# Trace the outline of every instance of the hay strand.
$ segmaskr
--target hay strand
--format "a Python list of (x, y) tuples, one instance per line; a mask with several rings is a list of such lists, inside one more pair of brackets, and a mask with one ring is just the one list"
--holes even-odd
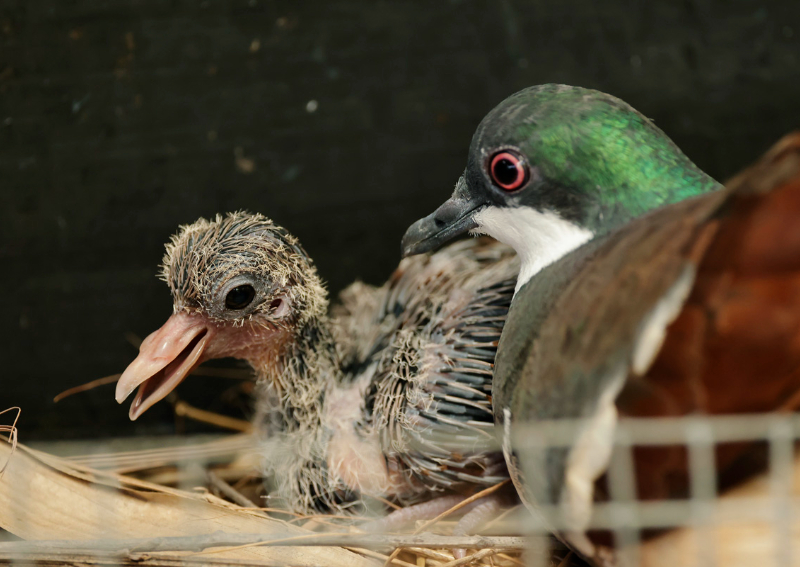
[[(23, 539), (32, 540), (110, 540), (150, 538), (154, 532), (167, 537), (197, 537), (219, 532), (260, 534), (261, 539), (281, 534), (309, 535), (308, 531), (255, 512), (242, 510), (209, 494), (197, 495), (75, 465), (65, 460), (31, 450), (19, 444), (11, 460), (11, 445), (0, 443), (0, 458), (9, 460), (5, 473), (0, 482), (0, 527)], [(283, 565), (349, 567), (353, 566), (368, 567), (375, 565), (374, 560), (338, 547), (311, 547), (295, 545), (291, 547), (263, 547), (222, 552), (223, 558)]]
[(213, 553), (246, 546), (261, 547), (295, 547), (344, 546), (371, 549), (383, 549), (395, 547), (415, 547), (429, 549), (477, 548), (482, 550), (489, 548), (498, 551), (522, 548), (525, 542), (523, 537), (511, 536), (449, 536), (433, 534), (380, 534), (343, 532), (335, 533), (313, 533), (277, 532), (267, 536), (263, 533), (233, 533), (218, 531), (212, 533), (193, 536), (86, 540), (41, 540), (0, 543), (0, 553), (11, 552), (56, 550), (77, 552), (125, 550), (129, 553), (140, 552), (184, 551), (201, 552), (216, 548)]
[(0, 433), (8, 433), (8, 437), (11, 448), (8, 457), (3, 461), (0, 462), (4, 463), (0, 467), (0, 478), (1, 478), (7, 467), (11, 457), (16, 449), (18, 441), (18, 433), (16, 425), (21, 414), (21, 407), (13, 407), (2, 411), (0, 411), (0, 415), (7, 414), (5, 413), (16, 411), (16, 414), (11, 425), (0, 425)]

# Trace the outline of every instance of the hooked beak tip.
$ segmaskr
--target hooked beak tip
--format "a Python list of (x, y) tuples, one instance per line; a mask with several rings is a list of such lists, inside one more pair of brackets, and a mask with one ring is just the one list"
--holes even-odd
[(401, 256), (404, 258), (432, 250), (435, 246), (431, 246), (429, 240), (431, 235), (430, 228), (426, 226), (428, 220), (426, 216), (426, 219), (422, 219), (414, 223), (406, 232), (401, 242)]
[(417, 221), (408, 228), (401, 242), (401, 251), (403, 258), (435, 250), (454, 239), (478, 227), (474, 214), (485, 207), (479, 203), (451, 199), (430, 215)]
[(410, 243), (406, 242), (407, 233), (403, 240), (401, 244), (401, 257), (404, 258), (414, 255), (415, 251), (418, 247), (414, 243)]

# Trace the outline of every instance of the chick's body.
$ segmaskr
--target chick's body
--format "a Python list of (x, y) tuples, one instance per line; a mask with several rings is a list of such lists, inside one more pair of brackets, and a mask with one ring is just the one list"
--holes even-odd
[(499, 482), (507, 476), (501, 455), (497, 452), (491, 412), (491, 381), (495, 351), (513, 293), (518, 264), (511, 249), (486, 239), (462, 242), (432, 256), (404, 261), (386, 284), (378, 288), (356, 282), (343, 291), (328, 319), (330, 334), (321, 350), (327, 355), (314, 357), (309, 373), (316, 374), (323, 391), (319, 417), (304, 423), (285, 423), (286, 407), (274, 402), (273, 384), (267, 379), (262, 382), (261, 414), (272, 427), (263, 444), (266, 473), (277, 481), (276, 494), (291, 506), (306, 511), (340, 509), (371, 495), (411, 504), (434, 493)]
[(488, 240), (462, 241), (432, 255), (403, 260), (388, 282), (379, 288), (356, 282), (341, 294), (341, 301), (328, 314), (326, 293), (310, 259), (292, 236), (261, 215), (237, 213), (183, 227), (168, 247), (163, 274), (173, 293), (175, 315), (143, 343), (142, 351), (119, 381), (118, 400), (142, 384), (131, 410), (133, 418), (159, 400), (203, 360), (228, 356), (246, 359), (254, 368), (259, 380), (257, 423), (263, 436), (263, 474), (273, 482), (270, 505), (281, 505), (297, 512), (340, 511), (359, 507), (370, 496), (412, 504), (443, 491), (457, 491), (493, 484), (507, 477), (503, 460), (496, 447), (491, 404), (491, 379), (496, 348), (512, 297), (519, 264), (511, 248)]

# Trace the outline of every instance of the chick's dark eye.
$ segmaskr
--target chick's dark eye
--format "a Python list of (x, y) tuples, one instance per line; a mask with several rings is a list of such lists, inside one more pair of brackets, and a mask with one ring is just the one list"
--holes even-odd
[(492, 181), (499, 187), (507, 191), (513, 191), (523, 186), (528, 178), (528, 165), (521, 157), (510, 151), (500, 151), (491, 158), (489, 170)]
[(231, 289), (227, 294), (225, 300), (225, 305), (227, 309), (238, 310), (243, 309), (249, 305), (255, 296), (255, 290), (252, 285), (244, 284)]

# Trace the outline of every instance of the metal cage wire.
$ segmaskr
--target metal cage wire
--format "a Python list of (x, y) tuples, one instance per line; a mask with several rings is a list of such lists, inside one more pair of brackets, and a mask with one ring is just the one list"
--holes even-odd
[[(800, 414), (779, 413), (741, 415), (698, 415), (664, 418), (621, 418), (616, 427), (613, 450), (607, 471), (608, 501), (594, 503), (588, 530), (612, 531), (619, 565), (643, 565), (641, 530), (690, 529), (695, 540), (693, 557), (682, 556), (688, 565), (725, 567), (713, 530), (722, 527), (740, 527), (743, 539), (748, 537), (748, 530), (766, 529), (770, 532), (768, 549), (763, 549), (763, 565), (790, 566), (800, 558), (794, 547), (792, 520), (798, 516), (798, 481), (795, 477), (795, 443), (800, 437)], [(685, 445), (688, 453), (689, 497), (685, 499), (644, 501), (637, 499), (633, 448), (644, 446), (674, 446)], [(720, 443), (759, 442), (768, 443), (767, 490), (755, 496), (737, 496), (735, 487), (723, 493), (718, 490), (715, 450)], [(517, 429), (513, 438), (529, 450), (568, 446), (584, 423), (580, 420), (560, 420), (531, 424)], [(526, 526), (527, 533), (543, 535), (549, 531), (569, 529), (558, 505), (537, 505)], [(549, 565), (549, 558), (540, 553), (528, 552), (528, 563), (536, 567)], [(522, 461), (526, 475), (542, 473), (537, 464)], [(763, 537), (753, 544), (763, 547)]]
[[(762, 414), (715, 416), (692, 416), (668, 418), (621, 418), (616, 427), (613, 450), (607, 473), (608, 501), (595, 503), (588, 529), (611, 531), (613, 535), (620, 565), (652, 565), (643, 559), (641, 530), (690, 529), (694, 540), (692, 553), (680, 565), (715, 566), (727, 567), (713, 531), (721, 527), (742, 527), (742, 538), (747, 538), (750, 526), (769, 531), (769, 545), (762, 549), (763, 561), (758, 565), (784, 567), (795, 564), (798, 560), (792, 521), (798, 517), (800, 479), (795, 478), (795, 443), (800, 437), (800, 414), (766, 413)], [(254, 449), (251, 435), (237, 435), (210, 442), (183, 455), (180, 448), (166, 447), (153, 450), (115, 453), (101, 442), (95, 444), (91, 453), (66, 459), (74, 464), (119, 472), (139, 469), (145, 456), (151, 466), (171, 464), (185, 471), (198, 470), (224, 455), (231, 456)], [(687, 446), (691, 497), (681, 500), (637, 501), (633, 448), (641, 446), (676, 446)], [(764, 473), (767, 490), (755, 495), (719, 494), (714, 450), (719, 444), (737, 442), (765, 442), (768, 447), (768, 467)], [(535, 567), (553, 566), (553, 559), (543, 539), (554, 530), (567, 528), (557, 506), (539, 506), (534, 514), (525, 514), (523, 529), (531, 544), (525, 555), (526, 564)], [(529, 425), (516, 434), (530, 447), (562, 447), (571, 443), (576, 429), (584, 424), (579, 420), (558, 420)], [(115, 523), (114, 511), (108, 510), (96, 519), (104, 524)], [(764, 546), (762, 537), (756, 545)]]

